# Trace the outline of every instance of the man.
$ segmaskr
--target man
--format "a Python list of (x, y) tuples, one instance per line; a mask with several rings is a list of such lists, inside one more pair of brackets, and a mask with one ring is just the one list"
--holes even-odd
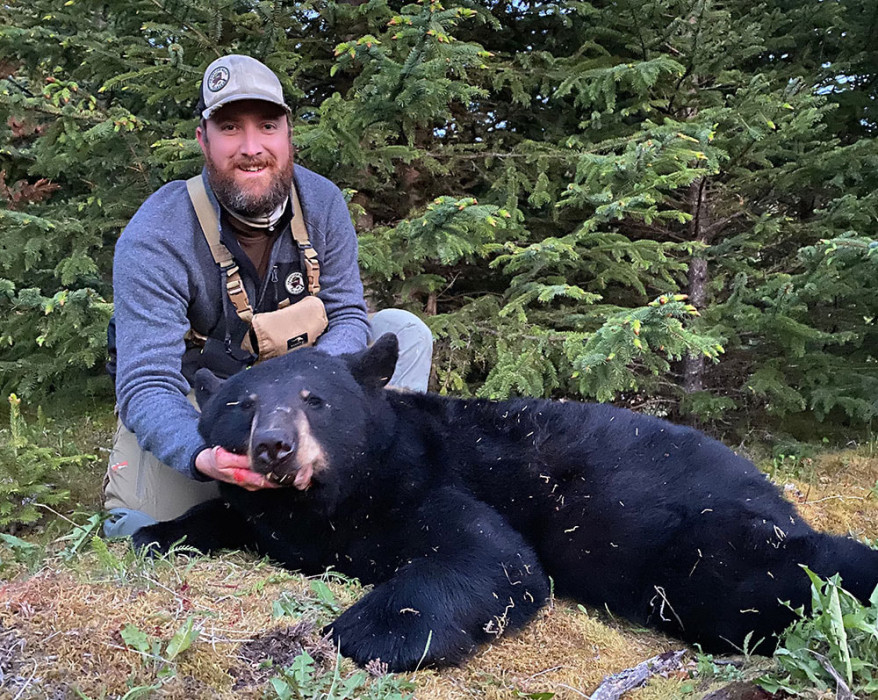
[[(277, 487), (249, 468), (248, 458), (205, 443), (197, 430), (198, 415), (190, 395), (195, 370), (204, 366), (226, 377), (265, 357), (265, 347), (275, 342), (256, 320), (288, 317), (316, 303), (324, 331), (283, 331), (281, 353), (296, 342), (312, 344), (330, 354), (353, 352), (365, 347), (371, 335), (357, 263), (356, 236), (341, 191), (328, 180), (293, 163), (290, 115), (278, 77), (257, 59), (232, 54), (214, 61), (205, 71), (199, 104), (202, 120), (195, 133), (206, 162), (200, 179), (170, 182), (151, 196), (136, 213), (117, 242), (114, 263), (116, 382), (119, 422), (105, 482), (106, 534), (113, 536), (129, 535), (143, 525), (176, 517), (198, 503), (217, 496), (217, 481), (231, 482), (250, 490)], [(400, 337), (401, 360), (391, 383), (415, 390), (426, 390), (433, 339), (425, 325), (409, 312), (390, 309), (374, 315), (371, 331), (374, 337), (389, 331)]]

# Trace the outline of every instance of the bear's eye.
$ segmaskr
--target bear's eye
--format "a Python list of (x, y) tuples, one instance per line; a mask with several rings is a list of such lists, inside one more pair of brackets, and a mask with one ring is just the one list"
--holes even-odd
[(255, 406), (255, 397), (251, 395), (240, 400), (238, 405), (241, 410), (248, 411), (252, 410)]
[(302, 400), (309, 408), (322, 408), (326, 405), (323, 399), (313, 394), (309, 390), (304, 390), (299, 394)]

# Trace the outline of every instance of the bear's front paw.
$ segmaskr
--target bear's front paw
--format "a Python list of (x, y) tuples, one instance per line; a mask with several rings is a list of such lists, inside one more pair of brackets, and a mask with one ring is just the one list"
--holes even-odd
[(152, 557), (167, 554), (174, 542), (174, 541), (167, 538), (161, 523), (143, 527), (134, 532), (132, 536), (132, 544), (136, 552), (145, 554)]
[(331, 638), (342, 654), (361, 666), (366, 666), (370, 661), (377, 660), (387, 664), (389, 672), (410, 671), (420, 667), (441, 667), (458, 665), (473, 653), (476, 647), (475, 641), (467, 633), (448, 625), (447, 621), (440, 621), (430, 612), (404, 608), (399, 610), (389, 607), (369, 605), (368, 595), (323, 630), (323, 634), (331, 634)]

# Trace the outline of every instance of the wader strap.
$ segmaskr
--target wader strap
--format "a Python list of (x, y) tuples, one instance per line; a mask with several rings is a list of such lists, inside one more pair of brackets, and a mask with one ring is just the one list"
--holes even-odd
[(187, 189), (203, 233), (209, 245), (214, 260), (224, 273), (227, 292), (239, 318), (249, 326), (252, 322), (253, 312), (243, 283), (241, 279), (239, 268), (229, 250), (220, 240), (218, 221), (214, 210), (208, 198), (201, 175), (187, 179)]
[(320, 268), (317, 253), (311, 245), (305, 225), (300, 203), (294, 182), (290, 188), (294, 214), (291, 224), (292, 234), (301, 251), (308, 279), (308, 289), (310, 294), (315, 295), (320, 291)]
[[(209, 201), (201, 175), (187, 179), (187, 189), (203, 233), (209, 245), (213, 258), (225, 275), (227, 292), (239, 318), (252, 327), (253, 312), (237, 265), (230, 251), (220, 240), (219, 226), (215, 211)], [(308, 290), (311, 295), (316, 295), (320, 290), (320, 268), (317, 253), (311, 245), (305, 225), (301, 206), (294, 183), (291, 186), (291, 198), (293, 206), (293, 217), (291, 223), (292, 234), (302, 254), (308, 280)]]

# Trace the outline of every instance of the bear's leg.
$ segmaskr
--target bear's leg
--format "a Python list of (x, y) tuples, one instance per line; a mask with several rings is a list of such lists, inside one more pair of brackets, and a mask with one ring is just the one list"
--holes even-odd
[(813, 553), (808, 566), (816, 573), (825, 579), (837, 573), (841, 576), (843, 588), (855, 596), (863, 603), (867, 603), (878, 585), (878, 550), (874, 550), (852, 538), (815, 532), (810, 547)]
[(151, 552), (162, 554), (167, 553), (174, 543), (183, 540), (185, 545), (192, 547), (206, 554), (223, 549), (242, 548), (253, 542), (252, 528), (242, 516), (221, 499), (214, 499), (195, 506), (179, 517), (173, 520), (159, 522), (139, 529), (132, 536), (133, 543), (138, 552), (148, 547)]
[(734, 547), (717, 547), (711, 552), (704, 543), (697, 550), (704, 558), (694, 562), (688, 574), (684, 571), (657, 573), (645, 607), (650, 610), (649, 623), (669, 633), (700, 644), (707, 652), (727, 652), (747, 646), (749, 651), (765, 654), (773, 653), (780, 633), (796, 619), (796, 615), (780, 601), (788, 602), (792, 608), (810, 607), (810, 580), (801, 567), (807, 566), (824, 579), (838, 573), (842, 578), (842, 586), (865, 603), (878, 583), (878, 552), (852, 539), (833, 536), (803, 527), (790, 536), (780, 537), (771, 522), (767, 521), (749, 531), (749, 537), (733, 538)]
[(420, 666), (446, 666), (460, 664), (481, 644), (506, 631), (520, 628), (535, 615), (549, 595), (548, 581), (534, 553), (502, 517), (486, 505), (467, 496), (444, 489), (416, 513), (408, 524), (413, 546), (406, 553), (406, 562), (391, 579), (377, 586), (329, 626), (333, 639), (344, 655), (361, 665), (378, 658), (392, 671), (408, 671)]

